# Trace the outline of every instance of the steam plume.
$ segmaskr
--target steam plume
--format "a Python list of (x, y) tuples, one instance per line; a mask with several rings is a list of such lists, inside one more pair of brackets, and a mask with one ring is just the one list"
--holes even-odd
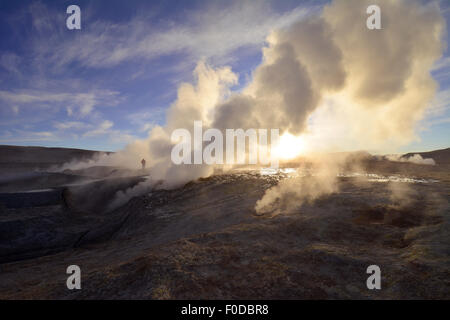
[[(103, 156), (96, 163), (126, 166), (134, 168), (142, 157), (147, 158), (153, 181), (164, 180), (164, 187), (174, 187), (194, 179), (211, 175), (214, 167), (205, 165), (174, 165), (170, 160), (172, 145), (170, 138), (171, 132), (178, 128), (192, 129), (194, 120), (201, 120), (204, 126), (222, 129), (229, 128), (279, 128), (281, 133), (288, 132), (295, 135), (302, 134), (310, 150), (357, 149), (383, 148), (405, 144), (414, 138), (415, 125), (422, 117), (436, 90), (436, 84), (430, 75), (431, 66), (441, 55), (443, 48), (441, 37), (445, 27), (437, 3), (422, 4), (419, 0), (335, 0), (318, 15), (303, 19), (282, 30), (275, 30), (267, 37), (267, 45), (263, 50), (263, 61), (254, 72), (252, 80), (240, 93), (230, 93), (230, 87), (237, 83), (238, 76), (227, 67), (215, 69), (200, 61), (194, 72), (196, 85), (184, 84), (179, 87), (177, 99), (168, 110), (166, 127), (156, 126), (150, 133), (148, 139), (136, 141), (112, 156)], [(311, 190), (298, 181), (286, 181), (268, 192), (257, 205), (257, 209), (265, 207), (289, 192), (299, 198), (311, 198), (334, 191), (333, 172), (324, 166), (324, 170), (319, 175)], [(382, 30), (369, 30), (366, 26), (366, 7), (375, 3), (381, 7)]]

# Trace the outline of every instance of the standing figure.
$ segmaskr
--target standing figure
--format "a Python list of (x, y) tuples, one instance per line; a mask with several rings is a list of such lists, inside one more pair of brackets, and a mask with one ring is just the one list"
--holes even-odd
[(142, 168), (144, 171), (146, 164), (146, 160), (143, 158), (141, 161)]

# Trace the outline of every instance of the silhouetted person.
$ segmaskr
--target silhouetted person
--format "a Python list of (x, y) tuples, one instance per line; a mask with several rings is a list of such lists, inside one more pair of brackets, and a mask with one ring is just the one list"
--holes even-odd
[(144, 159), (141, 160), (142, 168), (144, 171), (146, 164), (146, 160)]

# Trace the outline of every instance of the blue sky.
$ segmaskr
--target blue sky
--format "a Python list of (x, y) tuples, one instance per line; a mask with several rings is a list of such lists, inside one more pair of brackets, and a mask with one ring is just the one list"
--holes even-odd
[[(146, 137), (149, 129), (156, 124), (165, 124), (165, 111), (176, 98), (177, 89), (180, 83), (192, 80), (192, 70), (201, 58), (214, 66), (229, 65), (239, 76), (239, 84), (232, 89), (238, 90), (250, 79), (252, 71), (261, 61), (261, 50), (268, 32), (274, 28), (283, 27), (301, 16), (318, 10), (326, 1), (187, 1), (0, 1), (0, 128), (0, 144), (56, 146), (104, 150), (118, 150), (134, 139)], [(402, 148), (399, 152), (430, 150), (450, 146), (450, 55), (448, 49), (432, 72), (440, 87), (438, 94), (424, 120), (418, 124), (417, 133), (420, 139)], [(82, 30), (67, 30), (66, 25), (66, 7), (75, 3), (81, 7)], [(450, 22), (450, 0), (440, 1), (443, 16)]]

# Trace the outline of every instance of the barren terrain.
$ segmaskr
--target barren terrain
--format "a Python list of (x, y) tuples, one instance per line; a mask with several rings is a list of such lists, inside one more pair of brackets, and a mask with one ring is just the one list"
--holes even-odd
[[(432, 166), (390, 161), (369, 157), (362, 160), (361, 172), (344, 171), (338, 178), (338, 191), (292, 208), (287, 208), (276, 214), (260, 214), (255, 211), (255, 204), (269, 188), (299, 172), (295, 166), (290, 171), (282, 170), (269, 174), (259, 170), (238, 170), (195, 181), (175, 190), (150, 190), (111, 211), (108, 206), (118, 190), (125, 190), (148, 178), (148, 172), (99, 167), (86, 170), (51, 173), (44, 170), (22, 170), (19, 176), (3, 175), (0, 181), (0, 281), (0, 299), (41, 299), (278, 299), (420, 299), (447, 299), (450, 295), (450, 165), (443, 157)], [(82, 272), (82, 290), (66, 289), (66, 267), (73, 264), (80, 265)], [(366, 286), (366, 268), (373, 264), (380, 266), (382, 274), (382, 290), (368, 290)], [(403, 197), (396, 197), (394, 190), (401, 190)], [(307, 184), (311, 176), (302, 177)], [(1, 160), (4, 169), (8, 162)]]

